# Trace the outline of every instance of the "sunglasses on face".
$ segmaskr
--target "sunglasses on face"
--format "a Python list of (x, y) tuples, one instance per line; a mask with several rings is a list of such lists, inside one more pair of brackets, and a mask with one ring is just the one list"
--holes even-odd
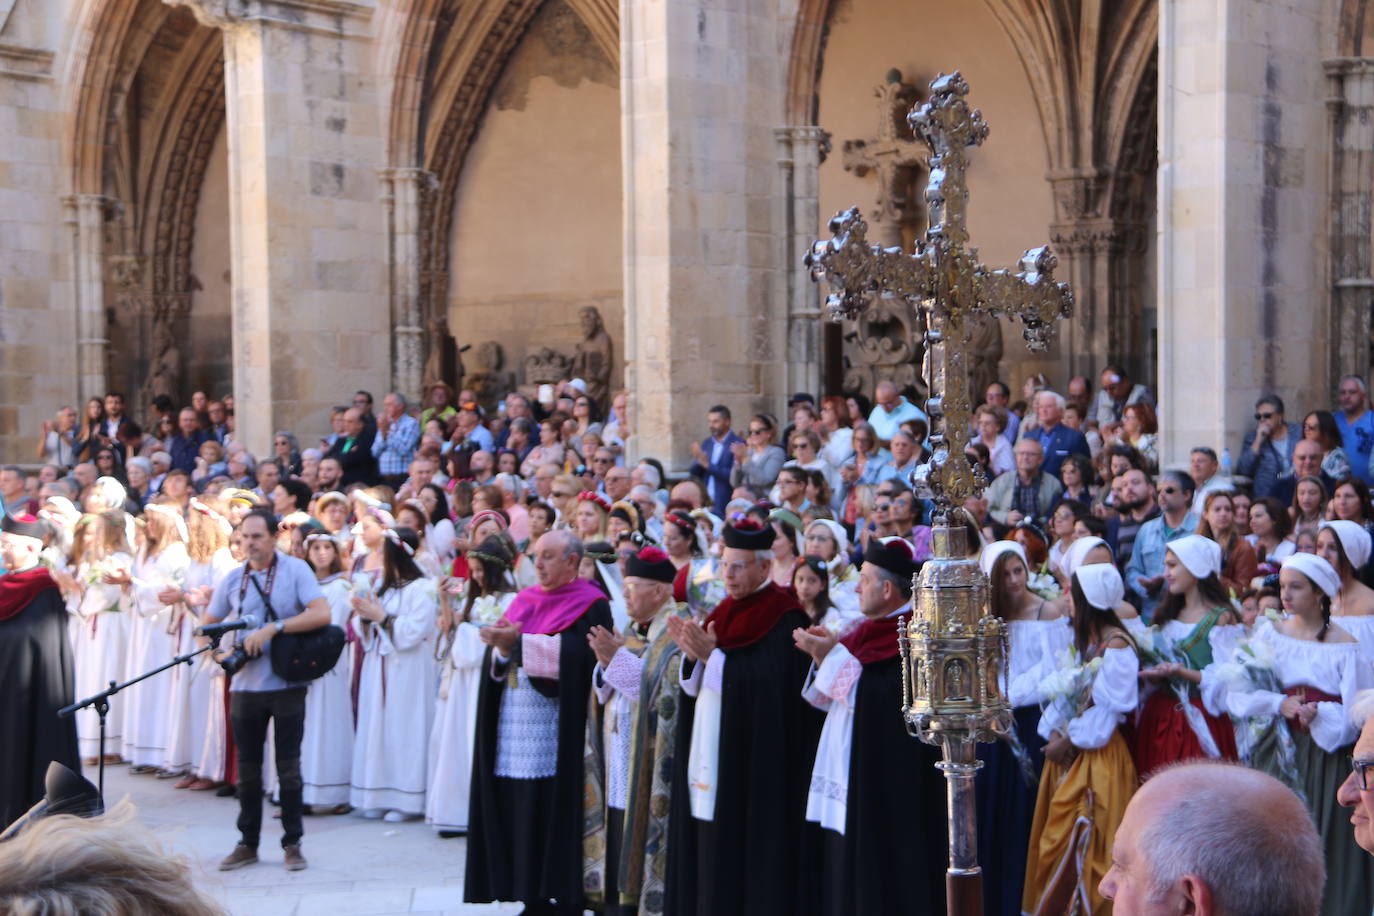
[(876, 512), (888, 512), (891, 508), (891, 504), (884, 503), (882, 504), (876, 504), (874, 508)]
[(1162, 487), (1158, 492), (1162, 495), (1173, 495), (1179, 492), (1178, 488), (1172, 487)]
[(1272, 418), (1275, 414), (1272, 412), (1264, 412), (1262, 413), (1258, 412), (1254, 414), (1254, 420), (1259, 421), (1266, 420)]

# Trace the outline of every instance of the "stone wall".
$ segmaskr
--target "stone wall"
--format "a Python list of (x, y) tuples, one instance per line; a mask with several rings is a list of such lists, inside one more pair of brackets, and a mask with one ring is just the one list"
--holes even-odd
[(621, 176), (617, 74), (577, 16), (562, 2), (553, 2), (538, 14), (496, 84), (483, 126), (464, 162), (456, 194), (450, 261), (449, 323), (459, 344), (475, 346), (463, 359), (471, 371), (478, 344), (491, 339), (503, 345), (506, 370), (520, 374), (522, 358), (532, 350), (548, 346), (571, 357), (579, 337), (578, 315), (582, 306), (597, 306), (614, 346), (613, 390), (623, 383), (624, 319), (621, 244)]

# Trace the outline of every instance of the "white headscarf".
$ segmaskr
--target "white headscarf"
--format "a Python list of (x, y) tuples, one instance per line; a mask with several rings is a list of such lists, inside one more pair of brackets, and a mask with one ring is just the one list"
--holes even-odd
[(1294, 568), (1307, 577), (1330, 598), (1335, 598), (1340, 586), (1340, 578), (1332, 566), (1324, 559), (1314, 554), (1304, 553), (1294, 553), (1282, 561), (1282, 568)]
[(1070, 579), (1082, 564), (1085, 557), (1093, 549), (1099, 546), (1107, 548), (1110, 553), (1110, 545), (1100, 537), (1090, 536), (1076, 539), (1065, 552), (1060, 564), (1061, 569)]
[(1331, 528), (1346, 558), (1354, 569), (1358, 570), (1368, 562), (1371, 552), (1371, 536), (1359, 523), (1346, 520), (1322, 521), (1319, 528)]
[(811, 529), (818, 525), (824, 526), (829, 532), (837, 547), (837, 552), (834, 560), (843, 562), (847, 561), (850, 548), (847, 535), (843, 526), (839, 523), (831, 519), (817, 518), (804, 527), (807, 534)]
[(1208, 538), (1195, 534), (1190, 534), (1168, 542), (1165, 546), (1167, 551), (1171, 552), (1194, 577), (1201, 579), (1220, 573), (1222, 568), (1222, 551), (1220, 545)]
[(1124, 584), (1120, 574), (1115, 565), (1110, 563), (1101, 563), (1079, 567), (1074, 573), (1086, 599), (1094, 607), (1105, 610), (1114, 608), (1124, 599)]
[(1012, 553), (1019, 557), (1029, 570), (1029, 565), (1023, 545), (1016, 541), (1002, 540), (991, 543), (983, 549), (979, 560), (980, 566), (985, 575), (991, 576), (992, 571), (996, 562), (1003, 554)]

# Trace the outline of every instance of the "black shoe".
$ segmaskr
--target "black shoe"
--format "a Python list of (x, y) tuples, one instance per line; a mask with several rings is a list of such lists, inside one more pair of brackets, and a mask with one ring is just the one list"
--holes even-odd
[(233, 784), (223, 786), (216, 791), (216, 796), (221, 798), (234, 797), (237, 795), (237, 790)]
[(441, 830), (437, 832), (439, 837), (443, 839), (450, 839), (465, 836), (467, 832), (463, 830)]

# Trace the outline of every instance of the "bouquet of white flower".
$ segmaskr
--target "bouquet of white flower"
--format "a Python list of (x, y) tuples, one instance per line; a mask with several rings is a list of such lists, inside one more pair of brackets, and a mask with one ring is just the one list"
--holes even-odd
[(1027, 589), (1038, 596), (1047, 601), (1053, 601), (1061, 597), (1062, 591), (1058, 582), (1050, 571), (1048, 561), (1038, 571), (1029, 575), (1027, 583)]
[[(1181, 677), (1171, 676), (1164, 680), (1160, 687), (1173, 693), (1201, 748), (1208, 757), (1218, 759), (1221, 755), (1203, 714), (1191, 701), (1190, 684)], [(1172, 664), (1186, 668), (1190, 667), (1188, 657), (1165, 635), (1160, 627), (1152, 626), (1137, 638), (1137, 648), (1141, 661), (1142, 671), (1161, 665)]]
[[(1297, 770), (1295, 747), (1287, 720), (1281, 716), (1233, 718), (1236, 742), (1242, 760), (1279, 778), (1303, 798), (1302, 784)], [(1276, 657), (1273, 649), (1268, 643), (1251, 638), (1240, 642), (1230, 660), (1216, 663), (1209, 669), (1208, 676), (1226, 685), (1227, 689), (1242, 692), (1264, 691), (1282, 694), (1283, 686), (1276, 669)]]
[(1103, 663), (1100, 656), (1083, 662), (1073, 646), (1066, 649), (1058, 667), (1042, 681), (1042, 711), (1057, 726), (1079, 716), (1090, 705), (1093, 680)]

